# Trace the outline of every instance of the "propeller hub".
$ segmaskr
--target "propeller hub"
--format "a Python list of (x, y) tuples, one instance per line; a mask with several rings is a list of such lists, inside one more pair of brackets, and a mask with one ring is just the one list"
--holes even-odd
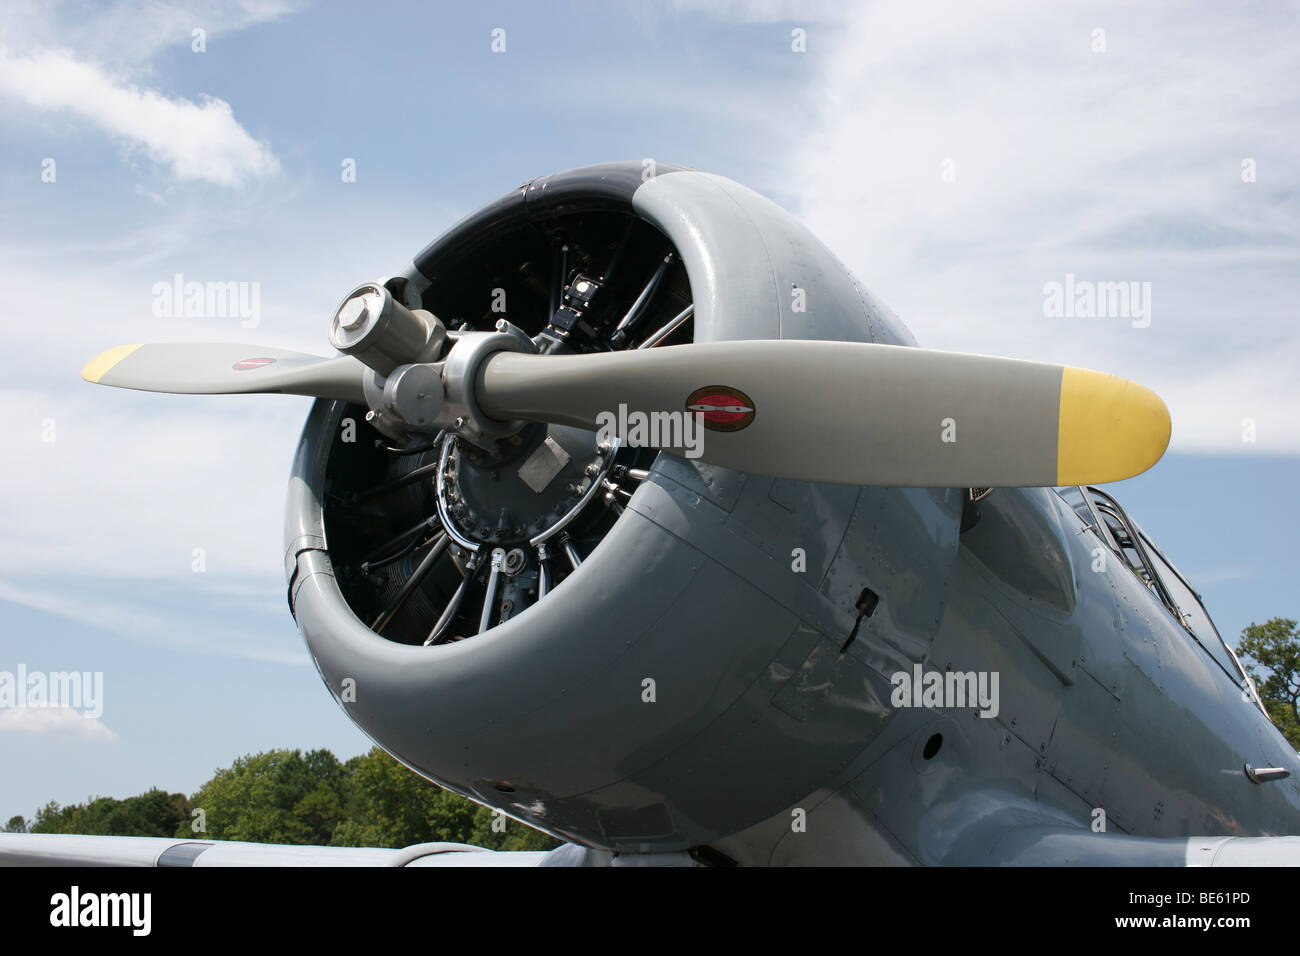
[(403, 422), (411, 431), (430, 431), (436, 428), (444, 403), (444, 388), (439, 370), (436, 366), (427, 364), (410, 364), (397, 367), (384, 381), (382, 402), (385, 411)]
[(413, 311), (398, 301), (387, 286), (377, 283), (367, 283), (359, 286), (347, 295), (336, 310), (327, 335), (331, 345), (342, 352), (353, 356), (381, 375), (387, 376), (400, 365), (431, 360), (438, 356), (446, 339), (446, 332), (440, 321), (426, 310)]
[(445, 396), (439, 422), (439, 427), (448, 428), (481, 448), (492, 449), (495, 442), (519, 432), (525, 426), (522, 420), (495, 420), (484, 413), (478, 401), (479, 377), (484, 364), (493, 354), (502, 351), (536, 353), (537, 347), (525, 333), (505, 320), (499, 320), (495, 332), (457, 332), (450, 335), (453, 343), (444, 361), (433, 367), (439, 368)]

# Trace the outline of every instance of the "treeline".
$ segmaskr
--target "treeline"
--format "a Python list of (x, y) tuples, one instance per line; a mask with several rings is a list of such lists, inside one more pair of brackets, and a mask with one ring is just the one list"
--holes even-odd
[(239, 758), (228, 768), (221, 769), (192, 796), (155, 789), (121, 800), (105, 797), (63, 807), (53, 801), (37, 811), (33, 822), (17, 815), (8, 821), (6, 832), (172, 837), (245, 841), (278, 844), (387, 847), (396, 848), (424, 842), (458, 842), (499, 850), (549, 849), (560, 844), (553, 838), (427, 782), (375, 746), (369, 753), (341, 762), (328, 750), (275, 750)]

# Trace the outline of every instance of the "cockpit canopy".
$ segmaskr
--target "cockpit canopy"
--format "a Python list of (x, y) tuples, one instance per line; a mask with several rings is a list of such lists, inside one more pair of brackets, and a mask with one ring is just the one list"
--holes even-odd
[(1153, 593), (1173, 617), (1238, 686), (1251, 687), (1235, 654), (1219, 634), (1195, 589), (1111, 495), (1095, 487), (1058, 488), (1058, 493), (1095, 532), (1105, 545), (1122, 558), (1127, 566)]

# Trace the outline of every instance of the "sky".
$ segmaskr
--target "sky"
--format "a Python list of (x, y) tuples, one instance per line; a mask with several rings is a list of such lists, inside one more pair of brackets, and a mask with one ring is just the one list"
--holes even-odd
[[(1299, 614), (1293, 492), (1300, 484), (1300, 217), (1300, 52), (1296, 3), (1054, 4), (521, 3), (332, 5), (252, 0), (242, 3), (9, 3), (0, 24), (0, 283), (10, 291), (0, 363), (0, 439), (8, 452), (0, 471), (0, 670), (103, 672), (102, 715), (0, 711), (0, 821), (43, 805), (162, 789), (191, 792), (239, 755), (275, 747), (328, 747), (343, 759), (370, 747), (323, 689), (287, 611), (280, 554), (285, 480), (309, 400), (295, 397), (171, 397), (97, 388), (79, 380), (81, 365), (108, 346), (141, 341), (233, 341), (327, 353), (326, 320), (354, 284), (394, 272), (458, 218), (530, 178), (593, 162), (650, 158), (702, 168), (743, 182), (799, 215), (927, 346), (1093, 367), (1141, 381), (1166, 399), (1175, 425), (1169, 453), (1152, 471), (1110, 489), (1195, 585), (1230, 642), (1252, 621)], [(256, 308), (218, 319), (165, 314), (157, 290), (177, 277), (257, 288)], [(1119, 314), (1052, 313), (1048, 288), (1134, 282), (1132, 308)]]

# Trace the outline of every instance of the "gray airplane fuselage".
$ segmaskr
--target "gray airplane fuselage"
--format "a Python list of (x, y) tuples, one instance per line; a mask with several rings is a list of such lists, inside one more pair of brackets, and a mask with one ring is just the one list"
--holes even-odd
[[(286, 560), (292, 608), (322, 677), (348, 716), (384, 749), (431, 780), (564, 839), (609, 850), (645, 852), (701, 848), (745, 864), (997, 862), (999, 834), (1034, 821), (1092, 835), (1150, 837), (1247, 836), (1300, 833), (1300, 758), (1268, 720), (1208, 628), (1190, 633), (1098, 527), (1052, 489), (996, 489), (976, 503), (966, 488), (887, 488), (805, 483), (731, 471), (661, 453), (614, 524), (576, 570), (535, 604), (470, 639), (428, 647), (388, 640), (363, 623), (336, 581), (327, 480), (341, 422), (358, 408), (321, 399), (308, 420), (290, 484)], [(915, 345), (908, 330), (864, 289), (805, 227), (769, 201), (724, 178), (667, 167), (643, 181), (640, 164), (610, 164), (539, 180), (474, 214), (415, 258), (405, 276), (433, 312), (443, 264), (476, 235), (587, 208), (626, 209), (670, 239), (689, 274), (695, 341), (792, 338)], [(1288, 778), (1253, 783), (1246, 766), (1290, 769)], [(845, 415), (889, 415), (888, 407), (845, 409)]]

